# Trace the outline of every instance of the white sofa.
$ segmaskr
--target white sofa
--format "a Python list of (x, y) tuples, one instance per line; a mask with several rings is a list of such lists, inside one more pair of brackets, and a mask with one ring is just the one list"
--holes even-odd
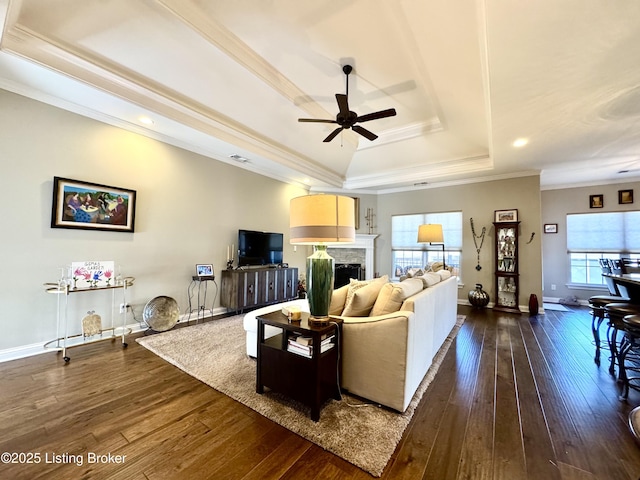
[[(331, 314), (343, 319), (342, 369), (341, 387), (351, 393), (401, 412), (405, 411), (414, 394), (432, 363), (433, 358), (455, 325), (457, 316), (457, 279), (443, 274), (432, 274), (427, 278), (412, 278), (399, 283), (390, 283), (382, 281), (375, 287), (371, 285), (349, 294), (346, 286), (333, 292)], [(247, 354), (255, 357), (257, 348), (257, 316), (279, 309), (284, 305), (295, 305), (308, 312), (307, 300), (297, 300), (284, 304), (272, 305), (247, 313), (244, 318), (244, 327), (247, 332)], [(335, 315), (340, 311), (353, 314), (354, 308), (346, 309), (359, 302), (359, 313), (365, 312), (368, 306), (374, 316)], [(265, 331), (267, 337), (279, 333), (274, 329)], [(386, 310), (394, 311), (377, 315), (381, 311)]]

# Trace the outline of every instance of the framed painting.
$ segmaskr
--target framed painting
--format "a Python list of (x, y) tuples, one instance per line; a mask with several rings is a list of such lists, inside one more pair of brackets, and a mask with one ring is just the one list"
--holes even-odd
[(590, 195), (590, 201), (589, 199), (590, 204), (590, 208), (603, 208), (604, 204), (603, 195), (601, 194), (598, 194), (594, 195)]
[(496, 210), (494, 213), (494, 222), (498, 223), (505, 222), (518, 222), (518, 209), (512, 209), (510, 210)]
[(51, 228), (69, 228), (93, 230), (102, 230), (122, 232), (134, 232), (136, 191), (122, 188), (59, 177), (54, 177)]
[(618, 196), (619, 204), (632, 204), (633, 202), (633, 190), (619, 190), (618, 192)]
[(554, 234), (558, 233), (558, 224), (544, 224), (544, 233), (547, 234)]

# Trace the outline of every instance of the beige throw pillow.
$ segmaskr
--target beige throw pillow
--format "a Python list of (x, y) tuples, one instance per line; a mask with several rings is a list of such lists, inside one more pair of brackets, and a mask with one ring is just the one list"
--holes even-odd
[(368, 316), (375, 302), (380, 290), (388, 281), (388, 275), (369, 281), (360, 281), (352, 280), (350, 284), (342, 316), (361, 317)]
[(399, 310), (405, 299), (423, 290), (423, 281), (417, 278), (409, 279), (399, 283), (388, 283), (382, 287), (374, 305), (370, 312), (370, 316), (377, 316), (395, 312)]
[(432, 272), (428, 272), (423, 275), (425, 276), (420, 277), (423, 281), (425, 285), (425, 288), (430, 287), (440, 282), (441, 280), (441, 276), (437, 273)]
[(344, 309), (349, 288), (348, 284), (332, 291), (332, 295), (329, 310), (329, 315), (340, 315)]
[(448, 278), (452, 275), (450, 271), (446, 269), (442, 269), (437, 272), (437, 274), (440, 276), (441, 280), (444, 280)]

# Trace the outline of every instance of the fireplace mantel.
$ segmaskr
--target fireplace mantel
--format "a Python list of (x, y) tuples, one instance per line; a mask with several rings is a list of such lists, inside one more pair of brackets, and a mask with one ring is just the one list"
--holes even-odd
[(365, 279), (369, 280), (374, 278), (374, 265), (375, 243), (375, 239), (379, 236), (376, 234), (356, 234), (356, 239), (354, 243), (342, 243), (329, 246), (329, 250), (341, 248), (360, 249), (365, 249)]

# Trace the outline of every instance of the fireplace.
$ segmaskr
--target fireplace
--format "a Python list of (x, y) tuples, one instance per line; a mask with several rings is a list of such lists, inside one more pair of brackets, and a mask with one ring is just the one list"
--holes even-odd
[[(336, 265), (346, 263), (350, 264), (359, 262), (361, 267), (360, 278), (369, 280), (374, 278), (374, 244), (377, 234), (356, 234), (356, 239), (354, 243), (345, 243), (330, 245), (327, 251), (336, 261)], [(360, 253), (355, 253), (358, 249)], [(342, 254), (348, 252), (346, 256)], [(334, 282), (334, 286), (338, 285)]]
[(362, 268), (361, 264), (345, 263), (335, 264), (334, 288), (338, 288), (342, 286), (346, 285), (350, 283), (350, 279), (362, 280)]

